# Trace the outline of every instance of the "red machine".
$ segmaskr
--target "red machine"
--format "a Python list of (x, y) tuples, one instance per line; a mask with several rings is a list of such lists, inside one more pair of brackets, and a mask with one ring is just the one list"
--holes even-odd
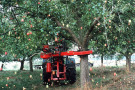
[(81, 55), (85, 55), (92, 54), (92, 51), (67, 51), (67, 48), (65, 44), (64, 40), (57, 40), (59, 39), (55, 40), (55, 41), (57, 45), (55, 46), (44, 45), (43, 48), (43, 53), (41, 53), (40, 57), (43, 58), (43, 66), (42, 64), (43, 70), (43, 80), (44, 84), (48, 84), (52, 82), (53, 81), (65, 80), (69, 80), (69, 83), (73, 84), (76, 80), (76, 75), (75, 60), (72, 58), (68, 58), (68, 56), (79, 55), (79, 56)]

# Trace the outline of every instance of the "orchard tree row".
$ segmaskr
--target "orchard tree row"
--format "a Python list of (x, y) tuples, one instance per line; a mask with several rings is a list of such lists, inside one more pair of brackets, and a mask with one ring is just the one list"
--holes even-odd
[[(131, 56), (135, 51), (135, 28), (134, 30), (135, 22), (135, 4), (134, 0), (83, 0), (79, 1), (75, 0), (21, 0), (2, 0), (0, 3), (1, 7), (0, 16), (0, 50), (1, 60), (7, 60), (8, 57), (10, 57), (10, 60), (17, 60), (21, 61), (21, 71), (23, 68), (23, 64), (27, 57), (30, 62), (30, 70), (33, 71), (32, 63), (32, 59), (34, 56), (38, 56), (42, 49), (42, 45), (46, 44), (53, 43), (55, 35), (59, 32), (61, 37), (66, 39), (69, 44), (69, 46), (73, 44), (78, 46), (78, 50), (83, 51), (90, 49), (94, 49), (94, 54), (100, 54), (102, 57), (102, 64), (103, 62), (103, 56), (108, 55), (115, 55), (117, 52), (126, 57), (126, 61), (127, 71), (129, 72), (131, 68)], [(88, 55), (84, 56), (81, 56), (81, 70), (80, 74), (81, 86), (90, 81), (89, 77), (88, 60)], [(18, 60), (21, 58), (23, 60)]]

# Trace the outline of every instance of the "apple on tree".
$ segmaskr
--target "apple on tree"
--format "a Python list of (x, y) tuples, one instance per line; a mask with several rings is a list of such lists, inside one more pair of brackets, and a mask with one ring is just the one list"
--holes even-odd
[(5, 55), (7, 55), (7, 52), (5, 52)]
[(30, 32), (27, 32), (27, 35), (31, 35), (32, 34), (31, 30)]
[(30, 41), (32, 39), (27, 39)]
[(107, 44), (103, 45), (106, 46), (107, 46)]
[(131, 20), (129, 20), (128, 23), (129, 26), (131, 24)]
[(29, 34), (31, 35), (32, 33), (30, 30)]
[(8, 87), (8, 84), (6, 84), (6, 87)]
[(90, 71), (92, 71), (92, 68), (90, 68)]
[(33, 26), (31, 23), (30, 27), (32, 28)]
[(50, 14), (48, 14), (48, 17), (50, 17)]
[(83, 28), (84, 27), (81, 27), (81, 31)]
[(15, 30), (15, 28), (12, 29)]
[(105, 0), (105, 5), (107, 2), (107, 0)]
[(23, 16), (24, 19), (26, 16)]
[(108, 27), (111, 28), (111, 26)]
[(99, 23), (96, 25), (99, 26), (101, 24)]
[(30, 35), (30, 33), (27, 33), (27, 35)]
[(109, 23), (111, 23), (111, 20), (109, 20)]
[(24, 22), (24, 19), (21, 19), (21, 22)]

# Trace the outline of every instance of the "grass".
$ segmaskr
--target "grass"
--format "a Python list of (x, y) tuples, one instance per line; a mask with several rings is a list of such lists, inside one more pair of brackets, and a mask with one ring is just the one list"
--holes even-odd
[[(46, 86), (42, 85), (42, 79), (41, 81), (42, 77), (39, 75), (42, 74), (42, 70), (37, 70), (33, 72), (25, 71), (4, 71), (0, 72), (0, 90), (23, 90), (21, 89), (26, 88), (26, 90), (45, 90), (46, 88)], [(106, 85), (114, 82), (118, 80), (123, 80), (119, 77), (121, 77), (121, 75), (125, 75), (126, 73), (124, 68), (122, 67), (105, 67), (101, 68), (97, 67), (95, 69), (94, 67), (92, 71), (90, 71), (91, 85), (92, 85), (91, 88), (94, 89), (106, 86)], [(63, 90), (63, 89), (67, 90), (74, 89), (78, 90), (80, 87), (80, 76), (79, 72), (80, 74), (80, 70), (77, 66), (77, 79), (76, 83), (72, 84), (73, 85), (69, 84), (65, 84), (66, 80), (63, 85), (59, 85), (58, 83), (55, 83), (54, 86), (51, 86), (47, 89), (52, 90)], [(114, 77), (114, 72), (118, 73), (116, 74), (118, 75)], [(32, 77), (32, 78), (29, 77), (33, 76)]]
[[(42, 71), (28, 72), (30, 71), (2, 71), (4, 72), (0, 72), (0, 88), (4, 89), (3, 90), (11, 88), (9, 89), (12, 90), (20, 90), (24, 87), (30, 90), (34, 89), (35, 87), (33, 86), (37, 86), (42, 84), (41, 80), (40, 73), (42, 73)], [(30, 75), (32, 75), (32, 78), (30, 78)], [(8, 86), (5, 85), (9, 84), (8, 85)]]

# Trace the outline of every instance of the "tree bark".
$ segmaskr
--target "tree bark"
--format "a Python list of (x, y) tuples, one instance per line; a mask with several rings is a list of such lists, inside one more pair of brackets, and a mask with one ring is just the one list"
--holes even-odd
[(101, 67), (103, 67), (103, 53), (101, 56)]
[(115, 61), (116, 65), (117, 66), (118, 66), (117, 62), (118, 60)]
[(81, 70), (80, 76), (81, 86), (83, 89), (83, 86), (90, 83), (89, 71), (88, 66), (88, 55), (84, 55), (86, 56), (80, 56), (81, 59), (80, 64), (81, 64), (80, 67), (80, 72)]
[(127, 55), (126, 58), (126, 69), (128, 73), (131, 71), (131, 55)]
[(20, 70), (23, 70), (24, 66), (24, 63), (25, 59), (23, 57), (23, 60), (21, 62)]
[(30, 71), (33, 72), (33, 67), (32, 58), (34, 57), (30, 57), (29, 60), (30, 67)]
[(1, 72), (3, 69), (4, 63), (2, 63), (1, 68)]
[(3, 69), (4, 64), (2, 62), (1, 68)]

